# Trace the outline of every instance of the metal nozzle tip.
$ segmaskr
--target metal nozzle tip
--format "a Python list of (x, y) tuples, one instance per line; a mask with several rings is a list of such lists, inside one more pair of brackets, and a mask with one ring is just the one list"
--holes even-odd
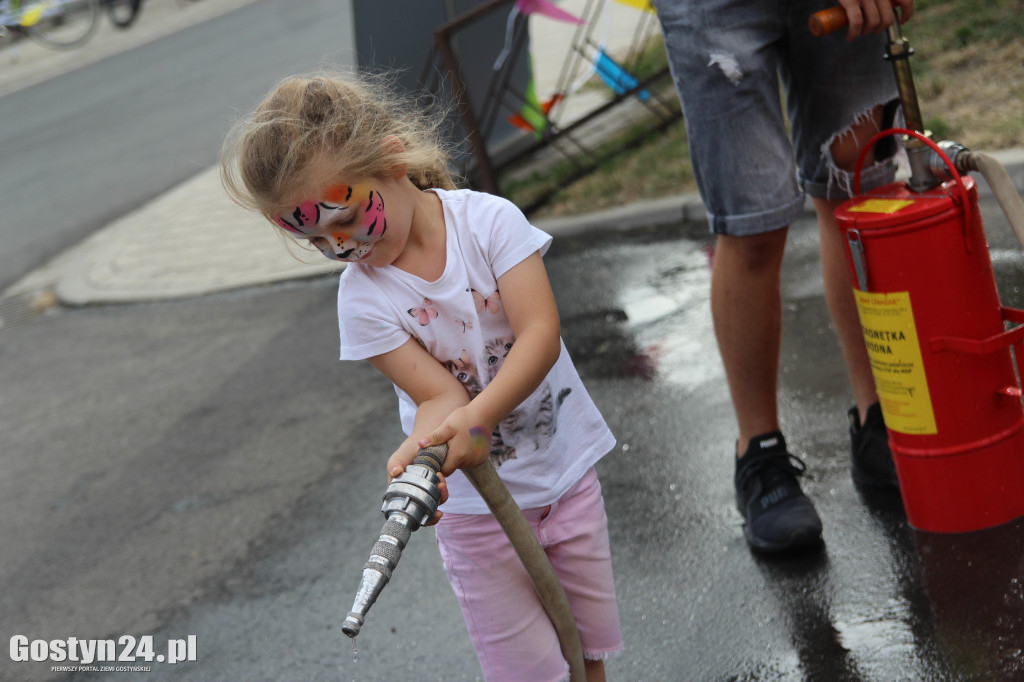
[(357, 614), (349, 613), (342, 625), (341, 629), (343, 633), (350, 638), (354, 638), (358, 635), (364, 620)]

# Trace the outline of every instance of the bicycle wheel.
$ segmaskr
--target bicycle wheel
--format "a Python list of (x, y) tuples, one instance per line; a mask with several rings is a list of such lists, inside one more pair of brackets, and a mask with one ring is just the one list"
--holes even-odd
[(25, 9), (26, 14), (39, 5), (42, 10), (36, 23), (25, 27), (30, 38), (47, 47), (61, 49), (68, 49), (76, 47), (87, 41), (95, 31), (98, 25), (100, 9), (98, 0), (43, 0), (29, 4)]
[(129, 27), (135, 20), (139, 12), (141, 6), (142, 0), (102, 0), (108, 16), (113, 24), (117, 27), (124, 29)]

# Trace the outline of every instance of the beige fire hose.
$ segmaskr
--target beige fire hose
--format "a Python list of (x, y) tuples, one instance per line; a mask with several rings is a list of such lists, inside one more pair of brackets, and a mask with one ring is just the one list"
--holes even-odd
[(563, 656), (569, 664), (571, 682), (585, 682), (586, 677), (580, 637), (564, 590), (535, 534), (489, 460), (474, 468), (463, 470), (482, 497), (508, 537), (533, 582), (543, 605), (556, 631)]
[(993, 157), (987, 153), (966, 151), (959, 155), (956, 161), (958, 169), (962, 166), (963, 170), (978, 171), (984, 177), (994, 196), (1004, 213), (1022, 248), (1024, 248), (1024, 205), (1006, 169)]

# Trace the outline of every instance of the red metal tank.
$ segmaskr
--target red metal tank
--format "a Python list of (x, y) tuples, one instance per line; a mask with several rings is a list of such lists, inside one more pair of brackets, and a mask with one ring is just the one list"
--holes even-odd
[[(1001, 306), (977, 202), (977, 187), (968, 175), (925, 192), (912, 192), (900, 181), (853, 198), (837, 208), (836, 216), (843, 238), (861, 320), (909, 523), (920, 531), (963, 532), (996, 526), (1024, 515), (1024, 406), (1011, 348), (1016, 348), (1018, 361), (1024, 351), (1024, 312)], [(1007, 330), (1007, 320), (1018, 325)]]

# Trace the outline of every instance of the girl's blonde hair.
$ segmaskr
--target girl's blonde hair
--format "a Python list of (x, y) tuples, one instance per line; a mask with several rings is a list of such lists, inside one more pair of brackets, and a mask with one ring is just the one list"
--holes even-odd
[[(252, 113), (234, 125), (224, 144), (221, 156), (221, 177), (224, 188), (234, 201), (271, 219), (292, 207), (282, 205), (283, 195), (312, 180), (306, 173), (311, 163), (325, 160), (339, 176), (352, 179), (386, 177), (404, 165), (409, 179), (420, 189), (436, 188), (455, 189), (455, 183), (450, 173), (446, 139), (441, 128), (448, 117), (421, 109), (398, 95), (383, 77), (359, 77), (324, 72), (290, 77), (280, 82)], [(401, 145), (387, 143), (391, 135), (401, 141)]]

